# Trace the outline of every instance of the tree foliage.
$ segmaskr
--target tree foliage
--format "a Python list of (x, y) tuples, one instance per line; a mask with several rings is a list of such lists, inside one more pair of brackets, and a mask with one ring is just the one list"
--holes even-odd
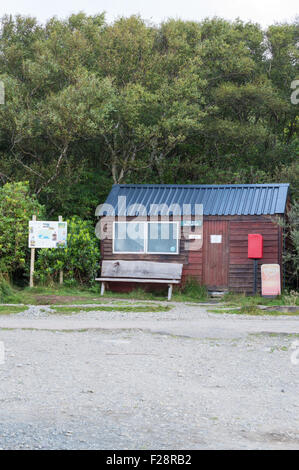
[[(4, 16), (0, 22), (0, 79), (5, 85), (5, 104), (0, 106), (0, 173), (2, 218), (0, 229), (1, 268), (9, 272), (23, 266), (26, 254), (24, 228), (34, 209), (43, 210), (39, 204), (44, 205), (49, 218), (78, 216), (82, 219), (91, 219), (98, 204), (103, 202), (113, 183), (158, 183), (189, 184), (290, 182), (292, 199), (297, 200), (299, 192), (299, 169), (298, 106), (291, 102), (291, 82), (299, 79), (298, 22), (275, 24), (264, 30), (258, 24), (237, 20), (232, 22), (219, 18), (207, 19), (201, 22), (169, 20), (159, 25), (148, 24), (139, 17), (120, 18), (112, 24), (106, 23), (104, 14), (90, 16), (80, 13), (63, 20), (52, 18), (43, 26), (34, 18), (19, 16)], [(67, 268), (65, 258), (63, 262), (70, 279), (88, 278), (93, 268), (87, 266), (83, 273)], [(55, 275), (61, 260), (49, 252), (49, 257), (54, 256), (50, 274)], [(20, 221), (14, 238), (11, 224), (19, 211)], [(39, 202), (29, 197), (29, 188), (17, 183), (28, 179), (31, 194), (36, 194)], [(48, 257), (42, 252), (42, 260)]]
[(24, 270), (26, 265), (26, 257), (28, 259), (29, 252), (28, 245), (28, 220), (35, 214), (41, 217), (44, 215), (44, 209), (39, 203), (36, 198), (31, 196), (29, 192), (29, 183), (6, 183), (0, 190), (0, 273), (4, 274), (9, 277), (18, 270)]
[[(121, 18), (111, 24), (106, 23), (103, 14), (91, 16), (80, 13), (63, 20), (52, 18), (43, 26), (35, 18), (3, 16), (0, 27), (0, 79), (5, 83), (6, 103), (0, 106), (0, 179), (3, 183), (28, 179), (31, 189), (46, 207), (49, 215), (79, 215), (85, 218), (92, 216), (95, 206), (104, 199), (112, 183), (148, 182), (167, 183), (229, 183), (286, 181), (288, 168), (295, 168), (298, 160), (298, 106), (291, 103), (291, 82), (298, 78), (298, 22), (271, 25), (265, 32), (258, 24), (238, 20), (231, 22), (218, 18), (208, 19), (201, 22), (169, 20), (158, 26), (148, 24), (139, 17)], [(294, 192), (298, 191), (298, 180), (293, 179)]]
[(286, 274), (288, 285), (293, 286), (297, 289), (299, 288), (299, 203), (297, 200), (292, 206), (289, 212), (288, 211), (287, 219), (284, 225), (285, 234), (286, 238), (286, 243), (289, 245), (287, 250), (284, 255), (284, 260), (286, 268)]

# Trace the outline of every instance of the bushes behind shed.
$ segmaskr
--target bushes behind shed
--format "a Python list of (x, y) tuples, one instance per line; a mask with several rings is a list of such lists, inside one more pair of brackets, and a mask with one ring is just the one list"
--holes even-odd
[(81, 285), (93, 285), (99, 266), (100, 255), (99, 242), (94, 233), (94, 226), (91, 221), (82, 220), (78, 217), (73, 217), (67, 221), (68, 227), (67, 248), (53, 249), (44, 249), (38, 250), (38, 256), (36, 264), (35, 279), (38, 283), (48, 286), (57, 282), (59, 277), (59, 271), (63, 269), (64, 277), (64, 285), (68, 286)]

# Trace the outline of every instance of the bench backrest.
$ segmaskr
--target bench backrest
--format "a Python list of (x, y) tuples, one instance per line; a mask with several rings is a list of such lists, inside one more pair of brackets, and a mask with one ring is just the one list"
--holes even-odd
[(163, 263), (147, 261), (133, 261), (115, 260), (111, 261), (105, 260), (102, 262), (101, 277), (110, 277), (139, 278), (160, 279), (181, 280), (182, 272), (183, 265), (176, 263)]

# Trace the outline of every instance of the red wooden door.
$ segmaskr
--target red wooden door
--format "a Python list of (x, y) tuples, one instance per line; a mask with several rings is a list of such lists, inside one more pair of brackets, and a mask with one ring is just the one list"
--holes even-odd
[(228, 287), (228, 276), (229, 254), (228, 231), (228, 221), (205, 221), (203, 229), (203, 283), (210, 288), (214, 288), (216, 289)]

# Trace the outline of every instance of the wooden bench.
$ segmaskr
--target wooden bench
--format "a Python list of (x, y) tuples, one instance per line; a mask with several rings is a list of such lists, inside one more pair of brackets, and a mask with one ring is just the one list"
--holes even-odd
[(168, 284), (168, 300), (171, 300), (173, 284), (179, 284), (181, 281), (182, 271), (183, 265), (176, 263), (165, 263), (146, 261), (129, 261), (119, 260), (109, 261), (107, 260), (102, 262), (101, 277), (94, 280), (101, 282), (101, 295), (104, 295), (106, 282), (118, 282), (151, 283), (157, 283)]

